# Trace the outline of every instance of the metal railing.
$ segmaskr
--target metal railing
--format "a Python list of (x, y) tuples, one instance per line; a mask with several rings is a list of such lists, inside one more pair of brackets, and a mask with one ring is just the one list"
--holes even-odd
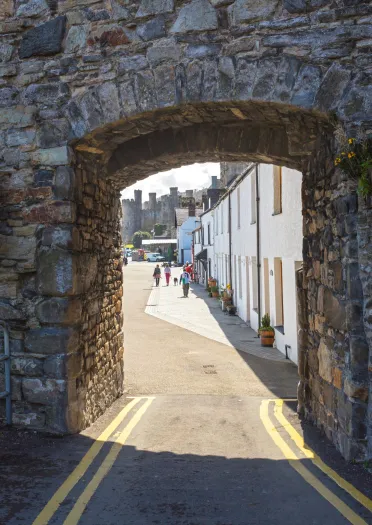
[(0, 321), (0, 328), (4, 334), (4, 354), (0, 354), (0, 362), (4, 362), (5, 382), (5, 391), (0, 392), (0, 399), (5, 398), (6, 404), (6, 423), (11, 426), (12, 422), (12, 415), (11, 392), (11, 367), (10, 356), (9, 333), (8, 326), (4, 321)]

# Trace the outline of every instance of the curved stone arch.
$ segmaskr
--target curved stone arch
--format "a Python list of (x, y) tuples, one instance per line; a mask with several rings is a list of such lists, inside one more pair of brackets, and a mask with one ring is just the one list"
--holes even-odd
[[(120, 274), (118, 223), (118, 189), (159, 169), (164, 161), (172, 167), (197, 155), (200, 160), (252, 160), (279, 162), (303, 170), (304, 253), (309, 263), (306, 296), (312, 309), (303, 345), (310, 351), (303, 365), (304, 401), (309, 414), (325, 426), (345, 455), (357, 455), (367, 418), (365, 397), (368, 354), (364, 329), (372, 349), (371, 326), (368, 318), (370, 278), (368, 271), (369, 214), (364, 202), (358, 202), (353, 184), (333, 169), (333, 144), (327, 119), (332, 112), (351, 130), (370, 127), (371, 117), (370, 39), (372, 34), (369, 4), (361, 2), (355, 7), (339, 1), (337, 7), (328, 2), (274, 0), (247, 2), (243, 0), (137, 0), (125, 7), (112, 0), (109, 5), (98, 2), (85, 8), (61, 1), (36, 13), (34, 4), (24, 3), (13, 13), (13, 2), (0, 27), (4, 42), (1, 51), (3, 85), (0, 91), (0, 142), (5, 173), (3, 187), (5, 268), (10, 268), (8, 281), (1, 285), (4, 314), (10, 325), (24, 334), (15, 344), (16, 351), (40, 354), (33, 365), (41, 372), (35, 377), (16, 377), (19, 387), (19, 421), (34, 420), (36, 426), (64, 432), (82, 428), (102, 413), (101, 399), (106, 406), (121, 392), (120, 286), (101, 277), (104, 269), (111, 276)], [(346, 328), (342, 334), (348, 346), (335, 353), (351, 355), (340, 376), (320, 378), (316, 366), (324, 304), (342, 310)], [(115, 385), (113, 390), (91, 389), (91, 377), (101, 365), (94, 360), (108, 344), (109, 373), (102, 383)], [(351, 416), (345, 422), (334, 407), (346, 407)], [(103, 317), (111, 335), (107, 341), (101, 334)], [(326, 264), (325, 250), (332, 249), (333, 260)], [(55, 393), (56, 403), (50, 403), (49, 392)], [(364, 324), (361, 320), (363, 305), (366, 312)], [(138, 163), (139, 151), (147, 157)], [(236, 147), (246, 137), (245, 148)], [(318, 392), (323, 386), (328, 398)], [(314, 376), (306, 377), (313, 365)], [(344, 426), (339, 433), (335, 421)]]

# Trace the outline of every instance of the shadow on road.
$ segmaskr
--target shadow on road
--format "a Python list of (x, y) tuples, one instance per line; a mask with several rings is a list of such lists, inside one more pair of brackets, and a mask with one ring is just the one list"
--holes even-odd
[[(237, 316), (230, 316), (229, 314), (222, 312), (219, 302), (212, 298), (209, 298), (202, 286), (196, 284), (192, 284), (191, 289), (195, 296), (205, 302), (210, 312), (229, 341), (244, 361), (252, 370), (262, 383), (277, 397), (297, 399), (297, 386), (298, 380), (297, 365), (288, 360), (275, 361), (267, 359), (248, 353), (251, 347), (257, 354), (266, 350), (260, 346), (260, 341), (256, 333)], [(275, 354), (280, 352), (274, 349)], [(244, 325), (243, 329), (240, 327)]]
[[(153, 452), (126, 445), (121, 448), (114, 464), (95, 492), (79, 522), (82, 525), (116, 525), (121, 522), (130, 525), (239, 525), (280, 524), (329, 523), (340, 525), (345, 523), (344, 518), (294, 471), (286, 460), (273, 460), (261, 458), (229, 457), (214, 455), (180, 454), (167, 451)], [(11, 439), (1, 456), (0, 495), (1, 501), (0, 522), (9, 525), (31, 524), (59, 487), (78, 464), (93, 443), (93, 439), (80, 435), (59, 439), (32, 435), (26, 432), (20, 437), (24, 447), (17, 445), (17, 433), (13, 430), (8, 435)], [(82, 478), (61, 503), (50, 523), (62, 523), (112, 447), (112, 442), (105, 442), (100, 452)], [(371, 523), (366, 510), (348, 497), (347, 504)], [(302, 464), (319, 477), (319, 473), (308, 460), (301, 460)]]

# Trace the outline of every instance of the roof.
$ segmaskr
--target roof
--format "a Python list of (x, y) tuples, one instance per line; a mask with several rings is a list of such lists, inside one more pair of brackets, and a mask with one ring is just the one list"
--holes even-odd
[(149, 240), (142, 240), (142, 245), (145, 246), (151, 245), (170, 244), (177, 244), (177, 239), (153, 239)]
[[(187, 208), (176, 208), (175, 211), (175, 218), (176, 218), (175, 222), (176, 226), (181, 226), (189, 217), (189, 209)], [(203, 208), (196, 208), (195, 211), (195, 217), (199, 217), (203, 212)]]

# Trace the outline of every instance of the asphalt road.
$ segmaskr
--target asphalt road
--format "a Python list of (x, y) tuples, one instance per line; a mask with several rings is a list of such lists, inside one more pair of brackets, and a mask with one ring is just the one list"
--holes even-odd
[[(283, 362), (276, 362), (238, 352), (230, 347), (144, 313), (152, 284), (150, 264), (132, 263), (125, 268), (125, 374), (126, 394), (94, 425), (78, 436), (57, 440), (28, 436), (9, 452), (7, 476), (2, 477), (0, 523), (15, 525), (21, 524), (144, 525), (156, 524), (165, 525), (341, 524), (352, 523), (359, 525), (372, 522), (369, 503), (357, 489), (343, 489), (332, 480), (332, 472), (324, 473), (314, 463), (300, 443), (292, 441), (294, 428), (285, 417), (293, 420), (294, 401), (280, 401), (295, 398), (297, 378), (295, 366)], [(343, 465), (339, 457), (332, 466)], [(5, 490), (7, 480), (11, 493)]]

